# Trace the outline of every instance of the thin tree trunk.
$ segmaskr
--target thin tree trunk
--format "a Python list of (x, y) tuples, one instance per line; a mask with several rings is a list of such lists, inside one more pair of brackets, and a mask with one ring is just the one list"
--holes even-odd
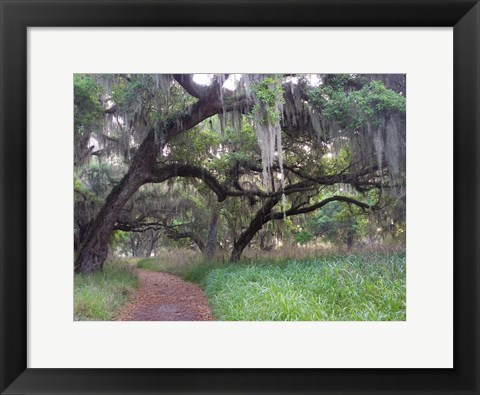
[(155, 257), (155, 253), (154, 253), (157, 241), (159, 240), (159, 236), (158, 232), (154, 231), (155, 230), (150, 230), (150, 240), (148, 252), (146, 256), (147, 258), (152, 256), (152, 252)]
[(354, 241), (354, 232), (352, 229), (348, 229), (347, 231), (346, 240), (347, 248), (349, 252), (353, 247)]
[(242, 233), (235, 243), (231, 254), (230, 261), (239, 261), (244, 250), (249, 244), (258, 231), (261, 230), (264, 223), (268, 222), (266, 219), (267, 217), (278, 202), (280, 197), (276, 196), (269, 199), (262, 207), (257, 213), (250, 223), (249, 227)]
[(217, 243), (218, 226), (220, 213), (220, 208), (216, 205), (215, 205), (212, 212), (207, 239), (203, 253), (205, 259), (211, 259), (214, 255), (216, 251)]

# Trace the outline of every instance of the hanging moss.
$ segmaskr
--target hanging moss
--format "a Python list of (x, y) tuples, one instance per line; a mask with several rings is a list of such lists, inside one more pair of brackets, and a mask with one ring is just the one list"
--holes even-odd
[(247, 92), (250, 98), (253, 102), (253, 108), (251, 113), (257, 137), (261, 152), (262, 164), (262, 174), (264, 186), (268, 189), (274, 189), (274, 180), (272, 180), (272, 169), (275, 162), (276, 153), (277, 153), (281, 177), (282, 187), (284, 187), (283, 166), (283, 156), (281, 140), (281, 121), (283, 114), (283, 89), (278, 76), (258, 75), (250, 75), (248, 79)]
[(406, 100), (402, 92), (397, 92), (386, 88), (382, 82), (375, 80), (371, 80), (374, 76), (337, 75), (323, 77), (324, 85), (314, 89), (309, 92), (310, 101), (321, 115), (321, 120), (328, 131), (328, 142), (335, 153), (347, 146), (352, 156), (353, 168), (359, 170), (368, 166), (376, 166), (380, 175), (386, 170), (392, 185), (404, 183), (406, 167), (406, 125), (405, 120)]

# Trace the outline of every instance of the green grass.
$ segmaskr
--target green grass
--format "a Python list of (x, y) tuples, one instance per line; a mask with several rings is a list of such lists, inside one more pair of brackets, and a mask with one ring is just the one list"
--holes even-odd
[(184, 272), (188, 270), (193, 266), (198, 265), (202, 259), (202, 256), (198, 252), (183, 248), (179, 248), (171, 250), (166, 250), (159, 253), (157, 257), (140, 259), (137, 263), (137, 268), (165, 272), (172, 274), (182, 276)]
[(406, 265), (404, 252), (393, 254), (378, 254), (322, 257), (300, 261), (288, 261), (283, 263), (229, 264), (196, 265), (184, 270), (183, 277), (187, 280), (200, 283), (204, 289), (215, 317), (220, 320), (238, 320), (253, 321), (257, 320), (320, 321), (368, 321), (372, 320), (391, 321), (401, 321), (406, 319)]
[(143, 258), (145, 259), (140, 259), (137, 263), (137, 268), (150, 270), (155, 271), (163, 271), (164, 269), (163, 267), (156, 258)]
[(106, 263), (102, 271), (90, 275), (78, 274), (74, 275), (74, 320), (112, 320), (117, 312), (119, 307), (127, 301), (132, 292), (138, 285), (138, 280), (133, 271), (132, 267), (126, 262), (118, 261)]

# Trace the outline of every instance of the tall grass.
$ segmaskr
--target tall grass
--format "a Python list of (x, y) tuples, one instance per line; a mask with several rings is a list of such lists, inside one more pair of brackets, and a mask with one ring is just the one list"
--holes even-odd
[(406, 320), (406, 265), (404, 253), (372, 254), (325, 256), (301, 261), (295, 260), (277, 263), (194, 265), (183, 271), (183, 277), (190, 281), (199, 282), (203, 287), (216, 318), (222, 320), (268, 321), (277, 320), (300, 321), (368, 321), (372, 320), (391, 321)]
[(202, 260), (202, 256), (199, 252), (183, 248), (179, 248), (177, 249), (168, 251), (168, 250), (160, 252), (157, 257), (140, 259), (137, 263), (137, 268), (155, 271), (161, 271), (176, 275), (183, 275), (183, 273), (192, 267), (198, 265)]
[(134, 290), (138, 285), (138, 279), (134, 273), (133, 268), (128, 262), (118, 260), (113, 262), (106, 263), (102, 271), (92, 274), (76, 274), (74, 277), (74, 320), (112, 320), (117, 312), (119, 307), (128, 300)]
[(267, 251), (251, 248), (246, 248), (243, 254), (243, 260), (250, 262), (267, 261), (284, 262), (288, 260), (301, 260), (312, 259), (323, 256), (342, 255), (358, 255), (384, 253), (382, 254), (399, 253), (405, 251), (405, 247), (403, 243), (391, 244), (389, 245), (383, 244), (358, 245), (348, 249), (346, 245), (339, 245), (328, 243), (322, 243), (320, 244), (311, 244), (307, 245), (291, 244), (286, 245)]

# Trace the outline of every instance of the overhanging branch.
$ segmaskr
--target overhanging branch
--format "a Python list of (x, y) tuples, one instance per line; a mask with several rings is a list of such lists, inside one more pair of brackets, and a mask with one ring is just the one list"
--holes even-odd
[(305, 207), (304, 205), (297, 207), (293, 207), (288, 210), (281, 212), (271, 213), (265, 216), (264, 223), (268, 222), (268, 221), (277, 219), (281, 219), (285, 216), (290, 216), (309, 213), (321, 208), (331, 202), (336, 201), (342, 202), (355, 205), (359, 207), (364, 211), (371, 210), (376, 210), (380, 208), (377, 204), (373, 205), (368, 204), (352, 198), (345, 196), (332, 196), (321, 201), (315, 204)]
[(196, 83), (193, 80), (193, 74), (173, 74), (173, 78), (184, 88), (186, 92), (190, 94), (190, 95), (199, 99), (207, 98), (208, 96), (209, 90), (208, 86), (204, 86)]
[(147, 181), (154, 183), (159, 183), (175, 177), (185, 177), (198, 178), (204, 181), (207, 186), (217, 195), (219, 202), (226, 200), (227, 195), (225, 190), (211, 173), (201, 168), (194, 166), (182, 164), (171, 164), (164, 166), (155, 168)]

